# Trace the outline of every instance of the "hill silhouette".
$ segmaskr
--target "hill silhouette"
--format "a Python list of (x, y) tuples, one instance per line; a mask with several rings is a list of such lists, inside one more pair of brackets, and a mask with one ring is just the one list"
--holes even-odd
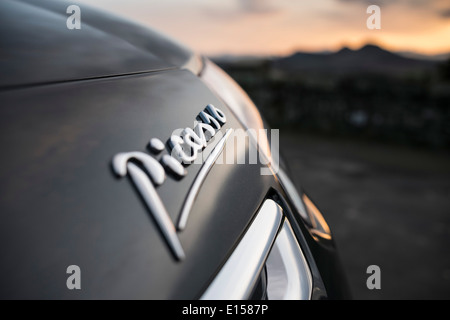
[(273, 67), (284, 71), (288, 73), (311, 72), (322, 74), (335, 74), (339, 75), (352, 74), (376, 74), (399, 75), (430, 71), (436, 67), (436, 61), (408, 58), (391, 52), (374, 45), (369, 44), (357, 50), (353, 50), (345, 47), (336, 52), (328, 53), (312, 53), (298, 52), (290, 56), (276, 59), (273, 60)]

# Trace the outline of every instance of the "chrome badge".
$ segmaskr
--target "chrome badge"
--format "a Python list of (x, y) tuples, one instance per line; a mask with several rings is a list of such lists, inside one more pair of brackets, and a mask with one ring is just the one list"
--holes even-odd
[[(176, 231), (181, 231), (185, 228), (190, 210), (201, 185), (204, 179), (224, 147), (226, 140), (231, 132), (231, 128), (227, 131), (205, 160), (185, 199), (176, 228), (155, 188), (165, 183), (167, 172), (176, 179), (181, 179), (188, 174), (183, 164), (188, 165), (197, 159), (199, 153), (207, 146), (209, 141), (226, 122), (226, 116), (221, 110), (210, 104), (197, 116), (199, 120), (193, 129), (185, 128), (180, 135), (172, 135), (168, 141), (171, 153), (161, 156), (160, 162), (147, 153), (136, 151), (116, 154), (112, 160), (112, 169), (119, 178), (129, 176), (142, 197), (148, 209), (154, 218), (176, 259), (181, 261), (186, 257)], [(148, 149), (156, 155), (162, 152), (165, 148), (165, 144), (156, 137), (149, 141)]]

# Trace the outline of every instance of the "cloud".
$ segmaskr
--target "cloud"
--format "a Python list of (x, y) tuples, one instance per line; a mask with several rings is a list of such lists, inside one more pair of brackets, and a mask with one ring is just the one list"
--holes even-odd
[(448, 6), (448, 0), (335, 0), (343, 4), (360, 5), (364, 6), (375, 5), (379, 5), (382, 9), (387, 7), (396, 6), (404, 8), (406, 15), (413, 10), (420, 10), (421, 12), (433, 15), (436, 17), (443, 18), (445, 19), (450, 18), (450, 9)]
[(245, 18), (248, 16), (263, 16), (281, 12), (282, 8), (272, 0), (237, 0), (233, 1), (228, 1), (226, 4), (218, 5), (212, 2), (202, 7), (203, 11), (209, 16), (219, 19), (226, 20), (228, 19), (233, 20)]
[(336, 0), (343, 3), (361, 4), (366, 6), (373, 5), (383, 6), (391, 4), (400, 2), (402, 0)]
[(387, 6), (392, 5), (400, 5), (405, 7), (414, 8), (441, 8), (447, 4), (448, 6), (448, 0), (335, 0), (338, 2), (350, 4), (357, 4), (366, 6), (371, 5)]
[(275, 6), (273, 1), (267, 0), (239, 0), (240, 7), (242, 11), (246, 13), (259, 14), (264, 14), (277, 12), (281, 9), (279, 7)]
[(450, 18), (450, 8), (446, 8), (448, 9), (443, 9), (438, 12), (439, 16), (446, 19)]
[(448, 0), (337, 0), (338, 2), (345, 3), (351, 3), (363, 5), (367, 6), (370, 5), (388, 6), (390, 5), (399, 4), (403, 6), (411, 8), (428, 7), (434, 7), (439, 5)]

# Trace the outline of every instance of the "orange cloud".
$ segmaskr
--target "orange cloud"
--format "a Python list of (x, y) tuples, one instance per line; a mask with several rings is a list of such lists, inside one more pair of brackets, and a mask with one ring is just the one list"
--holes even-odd
[[(166, 33), (186, 44), (199, 52), (212, 55), (225, 53), (240, 54), (288, 54), (295, 50), (335, 50), (346, 44), (352, 47), (358, 47), (369, 41), (383, 45), (389, 49), (402, 50), (411, 50), (427, 54), (450, 52), (450, 19), (446, 18), (450, 12), (448, 0), (326, 0), (312, 1), (272, 0), (217, 0), (213, 2), (202, 0), (169, 0), (157, 2), (133, 0), (125, 1), (105, 0), (96, 0), (92, 4), (123, 15)], [(366, 8), (369, 3), (378, 3), (381, 7), (382, 30), (367, 30), (366, 25), (367, 15)]]

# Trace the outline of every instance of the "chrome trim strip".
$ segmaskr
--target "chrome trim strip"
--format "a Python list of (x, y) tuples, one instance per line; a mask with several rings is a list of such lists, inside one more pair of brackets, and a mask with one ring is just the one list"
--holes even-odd
[(181, 231), (185, 229), (189, 215), (196, 197), (203, 182), (213, 165), (222, 151), (225, 145), (226, 141), (230, 135), (233, 129), (228, 129), (225, 134), (222, 138), (217, 144), (204, 163), (194, 181), (185, 200), (180, 216), (177, 227), (178, 230)]
[(200, 75), (204, 68), (204, 62), (202, 58), (194, 54), (181, 66), (181, 69), (185, 69), (190, 71), (194, 74), (196, 75)]
[(266, 200), (257, 214), (256, 217), (238, 245), (201, 298), (203, 300), (240, 300), (247, 299), (250, 295), (259, 276), (274, 241), (283, 218), (282, 208), (272, 200)]
[(266, 262), (267, 274), (267, 295), (269, 300), (307, 300), (311, 299), (312, 287), (312, 276), (307, 262), (299, 245), (289, 222), (286, 219), (282, 228), (278, 235), (272, 250)]
[(283, 169), (279, 168), (277, 175), (279, 181), (281, 185), (293, 203), (295, 208), (305, 222), (311, 225), (310, 220), (305, 207), (295, 185), (284, 171)]

